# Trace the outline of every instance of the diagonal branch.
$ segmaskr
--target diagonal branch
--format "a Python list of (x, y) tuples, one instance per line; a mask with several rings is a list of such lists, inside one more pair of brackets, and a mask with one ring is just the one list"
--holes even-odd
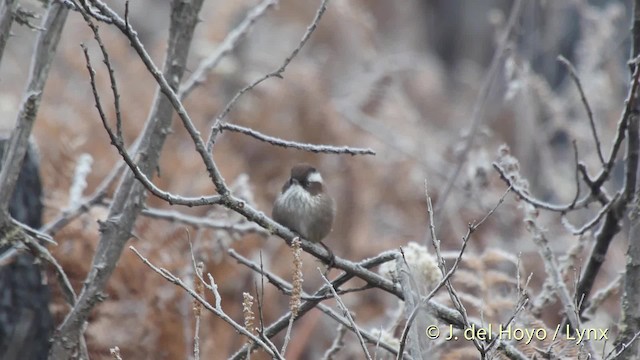
[(640, 147), (638, 109), (638, 100), (637, 87), (640, 74), (640, 66), (635, 66), (632, 89), (625, 111), (628, 126), (625, 126), (628, 140), (625, 168), (625, 182), (622, 190), (622, 194), (614, 203), (611, 210), (605, 215), (603, 224), (596, 236), (596, 241), (584, 271), (577, 286), (576, 293), (576, 298), (581, 300), (579, 310), (580, 315), (588, 305), (588, 298), (600, 269), (605, 259), (610, 243), (621, 228), (620, 222), (627, 212), (628, 205), (633, 202), (635, 195)]
[(599, 158), (602, 165), (604, 166), (605, 162), (604, 157), (602, 153), (601, 144), (595, 125), (595, 123), (592, 111), (585, 94), (580, 80), (574, 67), (566, 58), (561, 55), (558, 57), (558, 61), (564, 65), (567, 69), (578, 90), (583, 104), (587, 113), (588, 118), (590, 126), (596, 147), (597, 154)]
[(16, 11), (18, 7), (18, 0), (5, 0), (0, 6), (0, 64), (2, 59), (4, 52), (5, 47), (8, 40), (11, 35), (11, 27), (14, 21)]
[(474, 103), (470, 118), (472, 122), (470, 133), (467, 137), (455, 168), (452, 174), (447, 180), (445, 189), (438, 196), (438, 204), (435, 210), (436, 219), (440, 213), (440, 210), (444, 207), (449, 196), (473, 146), (475, 138), (480, 129), (485, 117), (484, 111), (492, 88), (500, 69), (500, 65), (508, 50), (509, 41), (522, 11), (524, 0), (516, 0), (512, 6), (508, 20), (493, 57), (490, 65)]
[[(84, 329), (84, 324), (92, 309), (102, 298), (101, 294), (129, 237), (136, 219), (140, 212), (145, 200), (144, 188), (129, 171), (120, 183), (117, 189), (106, 221), (100, 224), (101, 236), (88, 274), (76, 305), (66, 317), (54, 337), (51, 352), (53, 358), (66, 359), (72, 357), (79, 347), (79, 340)], [(202, 0), (195, 0), (191, 2), (173, 1), (172, 7), (168, 47), (164, 67), (164, 76), (160, 75), (160, 71), (145, 61), (153, 75), (162, 78), (167, 89), (177, 88), (184, 72), (188, 53), (202, 3)], [(150, 176), (157, 167), (159, 156), (172, 121), (172, 102), (162, 95), (161, 88), (157, 90), (152, 109), (137, 147), (139, 159), (137, 164), (146, 176)], [(92, 2), (101, 13), (111, 18), (114, 24), (125, 31), (135, 49), (144, 51), (133, 30), (105, 5), (99, 2)], [(94, 14), (81, 7), (76, 7), (88, 24), (92, 24), (90, 18)], [(98, 38), (97, 29), (94, 35)]]
[(21, 166), (28, 147), (28, 140), (35, 121), (43, 91), (49, 72), (50, 67), (58, 45), (68, 12), (64, 6), (53, 1), (48, 9), (42, 25), (46, 30), (39, 33), (36, 44), (35, 53), (31, 61), (29, 79), (22, 104), (19, 111), (15, 128), (11, 135), (8, 146), (4, 155), (2, 168), (0, 172), (0, 218), (5, 219), (8, 215), (8, 208), (10, 199), (13, 193)]
[(322, 1), (312, 21), (303, 35), (298, 45), (283, 62), (279, 68), (263, 76), (241, 89), (227, 104), (221, 113), (216, 118), (207, 142), (207, 151), (211, 152), (218, 135), (218, 130), (216, 126), (224, 119), (233, 108), (240, 97), (250, 90), (254, 88), (264, 81), (271, 78), (282, 78), (285, 71), (290, 62), (296, 57), (302, 48), (307, 42), (317, 27), (319, 22), (326, 11), (329, 0), (322, 0)]
[[(238, 332), (252, 340), (256, 344), (260, 346), (271, 356), (277, 358), (277, 352), (273, 352), (260, 338), (255, 335), (248, 329), (234, 321), (231, 317), (224, 312), (221, 306), (219, 293), (217, 293), (217, 287), (212, 280), (211, 285), (204, 285), (208, 288), (213, 290), (216, 299), (215, 306), (210, 304), (203, 296), (189, 286), (179, 278), (164, 268), (160, 268), (151, 263), (148, 259), (141, 255), (139, 251), (134, 247), (130, 245), (130, 249), (139, 257), (142, 262), (171, 283), (177, 285), (183, 289), (191, 296), (208, 310), (229, 324)], [(199, 279), (204, 283), (204, 279), (198, 274)]]
[(263, 0), (260, 4), (256, 5), (247, 15), (242, 22), (235, 27), (225, 38), (222, 42), (212, 54), (201, 62), (198, 67), (180, 89), (178, 96), (183, 101), (194, 89), (205, 81), (208, 73), (218, 65), (223, 58), (234, 50), (240, 41), (242, 41), (248, 34), (257, 20), (265, 14), (271, 8), (277, 5), (278, 0)]

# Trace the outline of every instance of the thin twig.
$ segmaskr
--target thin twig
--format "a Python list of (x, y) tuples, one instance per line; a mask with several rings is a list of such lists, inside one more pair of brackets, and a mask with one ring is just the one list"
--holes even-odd
[[(166, 96), (166, 100), (171, 104), (194, 143), (196, 150), (205, 164), (206, 169), (216, 188), (217, 192), (221, 195), (227, 195), (229, 190), (217, 166), (205, 148), (204, 142), (200, 134), (177, 95), (174, 89), (178, 84), (172, 86), (167, 79), (155, 64), (141, 42), (136, 32), (127, 27), (123, 19), (103, 2), (98, 0), (93, 0), (92, 3), (104, 14), (108, 15), (112, 22), (128, 39), (136, 52), (158, 84), (161, 92)], [(173, 84), (176, 79), (170, 79)]]
[[(247, 337), (257, 345), (263, 348), (267, 353), (273, 357), (280, 358), (276, 351), (275, 353), (259, 338), (246, 329), (240, 324), (236, 322), (222, 310), (220, 297), (216, 289), (215, 283), (211, 282), (207, 287), (214, 292), (215, 298), (215, 306), (206, 301), (203, 296), (201, 296), (180, 279), (167, 270), (156, 266), (138, 252), (136, 248), (132, 246), (128, 248), (137, 255), (143, 263), (171, 283), (176, 285), (182, 288), (191, 296), (208, 310), (233, 327), (238, 332)], [(202, 278), (199, 274), (198, 278)]]
[[(593, 184), (593, 188), (598, 189), (608, 180), (619, 151), (625, 138), (629, 119), (637, 102), (637, 92), (640, 81), (640, 72), (637, 65), (635, 66), (629, 91), (625, 100), (625, 107), (617, 126), (616, 136), (613, 142), (609, 158), (597, 177)], [(635, 59), (632, 61), (636, 61), (639, 59)]]
[[(441, 253), (440, 241), (437, 237), (434, 216), (435, 212), (433, 208), (431, 198), (428, 193), (428, 189), (426, 179), (425, 180), (425, 194), (427, 202), (427, 209), (429, 220), (429, 225), (432, 243), (437, 257), (439, 267), (444, 277), (447, 273), (446, 268), (445, 261)], [(444, 283), (454, 306), (461, 316), (465, 327), (470, 329), (471, 325), (467, 312), (458, 295), (456, 290), (452, 286), (450, 279), (448, 279)], [(473, 342), (474, 345), (483, 356), (485, 352), (484, 348), (480, 340), (474, 337)], [(468, 239), (463, 243), (463, 247), (459, 256), (461, 259), (462, 251), (466, 246)], [(469, 233), (474, 226), (470, 225), (468, 231)]]
[[(552, 280), (555, 292), (562, 305), (566, 317), (572, 329), (579, 331), (581, 327), (577, 309), (563, 279), (562, 275), (560, 271), (557, 259), (549, 246), (548, 240), (543, 232), (533, 218), (524, 219), (527, 224), (528, 230), (532, 233), (534, 242), (537, 246), (545, 266), (545, 271)], [(591, 354), (595, 354), (588, 339), (584, 339), (583, 343)]]
[[(510, 317), (506, 323), (501, 328), (507, 327), (512, 324), (515, 320), (518, 314), (524, 310), (529, 300), (526, 294), (521, 294), (520, 298), (513, 313), (512, 313)], [(497, 340), (498, 340), (499, 336), (494, 338), (493, 338), (486, 348), (487, 352), (488, 351), (495, 345)]]
[[(53, 336), (50, 353), (51, 357), (64, 359), (72, 357), (79, 349), (86, 321), (95, 305), (102, 297), (102, 293), (131, 234), (132, 229), (146, 198), (145, 189), (131, 173), (127, 172), (115, 191), (113, 203), (109, 210), (106, 221), (100, 222), (100, 238), (95, 251), (91, 268), (88, 272), (76, 305), (67, 315)], [(154, 78), (162, 77), (164, 87), (169, 88), (178, 86), (186, 67), (186, 61), (202, 0), (195, 0), (187, 2), (172, 1), (168, 44), (165, 59), (165, 69), (163, 74), (153, 64), (134, 31), (125, 25), (125, 21), (101, 1), (91, 0), (91, 6), (76, 6), (75, 10), (79, 11), (87, 23), (91, 23), (90, 17), (105, 18), (125, 33)], [(150, 176), (156, 170), (161, 150), (174, 117), (171, 108), (173, 104), (169, 98), (161, 95), (161, 85), (156, 92), (150, 114), (136, 148), (139, 155), (137, 164), (142, 168), (145, 175)]]
[(218, 130), (217, 126), (227, 115), (233, 108), (238, 100), (243, 94), (252, 89), (264, 81), (270, 78), (282, 78), (285, 71), (290, 62), (296, 57), (302, 48), (307, 42), (317, 27), (319, 22), (326, 10), (329, 0), (322, 0), (322, 1), (313, 19), (296, 47), (283, 62), (279, 68), (259, 78), (236, 93), (234, 97), (229, 101), (221, 113), (217, 115), (206, 145), (207, 152), (210, 153), (212, 150), (218, 134)]
[(325, 352), (323, 356), (322, 360), (333, 360), (334, 356), (344, 347), (344, 337), (346, 333), (347, 328), (340, 323), (336, 331), (336, 335), (331, 345)]
[[(291, 286), (283, 286), (275, 285), (285, 282), (244, 257), (231, 248), (227, 252), (240, 263), (259, 273), (279, 289), (288, 289), (290, 292)], [(298, 319), (306, 313), (312, 309), (320, 305), (321, 300), (324, 299), (326, 294), (330, 294), (329, 287), (325, 285), (310, 296), (304, 294), (302, 299), (307, 298), (300, 306), (298, 310)], [(361, 261), (356, 265), (366, 269), (375, 266), (376, 266), (388, 261), (395, 260), (397, 253), (396, 251), (387, 251), (372, 258)], [(272, 337), (276, 335), (287, 327), (291, 316), (290, 311), (263, 330), (263, 334), (267, 337)], [(337, 289), (355, 276), (353, 273), (347, 271), (340, 275), (332, 282), (332, 286)], [(231, 359), (245, 359), (247, 350), (256, 346), (250, 344), (244, 346), (231, 357)], [(396, 350), (392, 347), (384, 348), (396, 355)], [(403, 296), (398, 289), (396, 296)], [(349, 324), (345, 319), (345, 324)]]
[(576, 202), (577, 203), (572, 202), (565, 205), (556, 205), (535, 198), (529, 194), (527, 190), (522, 189), (507, 175), (505, 170), (499, 164), (494, 162), (493, 166), (499, 174), (501, 178), (515, 194), (528, 203), (537, 208), (543, 209), (551, 211), (564, 213), (572, 209), (581, 207), (588, 202), (589, 196), (586, 197)]
[(264, 236), (268, 236), (269, 232), (254, 223), (245, 221), (231, 221), (227, 219), (216, 219), (207, 217), (195, 216), (189, 215), (178, 211), (153, 208), (147, 208), (142, 211), (142, 215), (150, 218), (179, 223), (193, 227), (197, 229), (202, 228), (206, 228), (220, 230), (225, 230), (231, 233), (243, 234), (251, 234), (256, 233)]
[(350, 311), (344, 303), (329, 280), (325, 276), (320, 268), (317, 268), (318, 272), (333, 295), (336, 301), (349, 321), (359, 341), (365, 355), (367, 359), (371, 360), (371, 357), (369, 353), (361, 333), (358, 329), (358, 327), (351, 315)]
[[(611, 201), (611, 199), (608, 195), (606, 189), (602, 188), (596, 188), (594, 180), (589, 176), (588, 171), (585, 164), (581, 162), (578, 163), (578, 168), (582, 176), (583, 181), (587, 184), (591, 192), (588, 196), (592, 197), (598, 201), (601, 205), (605, 205)], [(583, 204), (588, 206), (588, 203)]]
[(18, 0), (5, 0), (0, 6), (0, 64), (3, 57), (4, 52), (6, 44), (11, 34), (11, 27), (14, 21), (16, 11), (19, 3)]
[(621, 287), (623, 283), (623, 276), (619, 275), (610, 283), (606, 286), (595, 293), (592, 297), (588, 307), (583, 311), (586, 313), (595, 313), (595, 310), (599, 308), (605, 301), (613, 295), (619, 293)]
[(587, 113), (588, 118), (594, 140), (596, 147), (597, 153), (601, 163), (604, 167), (605, 163), (604, 157), (602, 152), (600, 140), (595, 126), (594, 116), (588, 101), (586, 98), (581, 82), (573, 65), (563, 56), (559, 54), (557, 60), (564, 65), (567, 69), (578, 90), (583, 104)]
[[(59, 280), (59, 282), (64, 298), (70, 306), (75, 306), (77, 299), (76, 294), (63, 268), (51, 254), (48, 249), (37, 240), (33, 238), (16, 222), (12, 222), (9, 226), (3, 228), (0, 238), (0, 246), (4, 247), (8, 245), (15, 249), (15, 253), (23, 250), (28, 251), (36, 257), (49, 263), (53, 266), (55, 272)], [(0, 259), (0, 263), (7, 261), (2, 253), (3, 257)]]
[(219, 122), (217, 126), (221, 132), (227, 130), (244, 134), (252, 137), (258, 140), (277, 146), (288, 148), (292, 148), (317, 153), (345, 154), (354, 155), (376, 155), (374, 150), (367, 148), (356, 148), (345, 146), (340, 147), (328, 145), (315, 145), (290, 141), (266, 135), (252, 129), (245, 127), (224, 122)]
[[(426, 297), (422, 298), (420, 304), (413, 309), (406, 321), (400, 340), (400, 349), (399, 354), (402, 354), (408, 335), (409, 330), (420, 308), (428, 302), (453, 275), (458, 267), (472, 233), (488, 219), (497, 209), (503, 202), (509, 192), (509, 188), (503, 194), (496, 205), (478, 222), (469, 224), (467, 231), (462, 241), (462, 246), (451, 268), (445, 273), (440, 281), (430, 292)], [(435, 230), (430, 222), (431, 234), (434, 239)], [(431, 208), (429, 195), (426, 193), (428, 204), (428, 208)], [(433, 219), (430, 212), (430, 221), (432, 221)], [(425, 180), (425, 193), (427, 185)]]
[(471, 130), (467, 137), (454, 170), (446, 183), (446, 187), (438, 196), (438, 205), (434, 212), (439, 215), (441, 210), (445, 205), (448, 198), (473, 146), (475, 138), (484, 120), (484, 111), (493, 85), (497, 77), (503, 57), (507, 54), (510, 37), (516, 25), (521, 13), (524, 1), (522, 0), (516, 0), (513, 4), (504, 30), (494, 54), (490, 65), (474, 103), (471, 116)]
[(572, 142), (574, 153), (575, 167), (576, 165), (575, 173), (576, 193), (573, 200), (570, 205), (570, 207), (574, 208), (579, 198), (580, 192), (580, 166), (578, 150), (576, 141), (575, 138)]
[(604, 359), (616, 359), (626, 351), (640, 336), (640, 331), (635, 333), (633, 337), (627, 342), (621, 345), (619, 349), (615, 347), (610, 351)]
[[(451, 324), (457, 328), (462, 328), (467, 326), (458, 311), (444, 306), (430, 299), (427, 308), (430, 313), (445, 323)], [(299, 309), (299, 317), (314, 308), (318, 308), (340, 322), (345, 326), (349, 326), (349, 322), (345, 319), (339, 320), (339, 315), (331, 313), (329, 308), (320, 303), (320, 300), (310, 300), (302, 303)], [(356, 265), (365, 268), (376, 266), (388, 261), (395, 260), (397, 256), (397, 251), (389, 251), (380, 254), (375, 257), (361, 261)], [(287, 313), (274, 322), (264, 330), (264, 335), (268, 337), (273, 337), (286, 327), (291, 314)], [(523, 354), (512, 345), (502, 340), (498, 340), (497, 346), (508, 358), (516, 360), (523, 360), (527, 359)], [(270, 275), (253, 262), (243, 257), (231, 248), (228, 253), (242, 264), (249, 267), (256, 272), (264, 273), (267, 278), (278, 278), (274, 275)], [(342, 274), (332, 281), (333, 288), (337, 289), (356, 275), (351, 272), (347, 271)], [(230, 358), (233, 359), (246, 359), (247, 349), (255, 345), (245, 345)], [(330, 291), (326, 285), (313, 294), (310, 298), (320, 298)], [(369, 337), (366, 332), (361, 330), (364, 338), (374, 345), (379, 339), (373, 336)], [(402, 301), (403, 295), (401, 290), (397, 289), (392, 293)], [(395, 355), (398, 351), (393, 347), (387, 348), (383, 342), (381, 346)], [(480, 327), (481, 325), (474, 324), (475, 327)]]
[[(337, 314), (330, 308), (322, 304), (320, 299), (324, 299), (326, 293), (333, 297), (328, 285), (324, 285), (312, 295), (303, 293), (303, 298), (315, 299), (306, 301), (298, 308), (298, 316), (295, 320), (302, 317), (304, 314), (314, 308), (319, 309), (346, 327), (351, 331), (355, 331), (347, 319)], [(231, 248), (228, 253), (241, 264), (260, 274), (264, 278), (265, 278), (280, 291), (289, 296), (293, 286), (289, 283), (271, 272), (265, 270), (254, 262), (242, 256)], [(274, 324), (263, 330), (263, 334), (267, 337), (273, 337), (281, 330), (287, 327), (291, 318), (291, 311), (279, 318)], [(395, 258), (396, 252), (385, 252), (372, 259), (365, 260), (360, 263), (363, 267), (368, 267), (375, 266)], [(349, 274), (343, 274), (330, 283), (335, 290), (352, 278)], [(363, 329), (358, 327), (357, 329), (367, 341), (374, 344), (377, 339)], [(244, 345), (248, 347), (242, 349), (235, 354), (231, 359), (240, 359), (245, 357), (250, 345)], [(382, 342), (381, 347), (395, 355), (397, 351), (394, 347)]]
[(205, 81), (208, 73), (217, 66), (224, 57), (233, 51), (236, 47), (248, 34), (258, 19), (266, 14), (267, 10), (275, 6), (279, 0), (264, 0), (247, 13), (247, 15), (225, 38), (212, 54), (201, 62), (191, 76), (186, 80), (178, 93), (178, 97), (183, 100), (198, 86)]
[[(136, 163), (127, 150), (123, 142), (122, 137), (113, 132), (108, 123), (105, 112), (102, 106), (96, 83), (95, 74), (87, 48), (84, 44), (81, 44), (90, 78), (90, 82), (97, 110), (104, 127), (111, 140), (112, 145), (116, 148), (127, 165), (132, 171), (137, 179), (152, 193), (172, 205), (198, 206), (202, 206), (218, 204), (223, 201), (222, 197), (217, 195), (194, 197), (185, 197), (173, 194), (163, 190), (156, 186)], [(103, 55), (107, 53), (97, 31), (97, 27), (90, 23), (96, 40), (103, 51)], [(113, 71), (108, 57), (103, 59), (110, 73)], [(120, 114), (116, 112), (117, 123), (121, 122)]]
[[(52, 61), (55, 54), (69, 10), (59, 3), (51, 2), (41, 26), (47, 30), (39, 32), (36, 42), (35, 52), (31, 62), (28, 84), (23, 96), (23, 100), (18, 112), (15, 128), (11, 134), (8, 145), (1, 160), (3, 165), (0, 171), (0, 223), (4, 224), (4, 220), (8, 219), (9, 215), (8, 210), (11, 197), (14, 192), (15, 187), (22, 164), (29, 145), (28, 140), (35, 122), (44, 87), (47, 79)], [(10, 7), (4, 8), (9, 11)]]
[[(627, 207), (634, 201), (637, 184), (637, 176), (640, 146), (638, 137), (640, 132), (639, 128), (638, 109), (639, 101), (637, 92), (640, 75), (640, 66), (634, 66), (633, 80), (619, 129), (624, 128), (628, 136), (625, 166), (625, 180), (621, 195), (615, 202), (612, 208), (604, 217), (604, 222), (596, 236), (596, 242), (589, 257), (588, 261), (576, 289), (576, 298), (585, 300), (579, 308), (580, 314), (588, 303), (588, 298), (598, 273), (606, 257), (607, 252), (613, 238), (621, 229), (621, 221), (628, 211)], [(594, 183), (596, 185), (605, 172), (613, 166), (613, 156)], [(623, 135), (618, 134), (614, 142), (622, 141)], [(630, 242), (631, 247), (636, 242)], [(627, 263), (634, 264), (635, 260)], [(621, 146), (614, 143), (614, 147)], [(628, 339), (632, 334), (627, 334)], [(634, 59), (637, 65), (638, 59)], [(626, 319), (630, 318), (622, 316)]]
[(596, 226), (602, 219), (612, 208), (620, 197), (622, 193), (617, 193), (612, 200), (599, 210), (595, 217), (589, 221), (579, 228), (573, 227), (568, 221), (564, 215), (562, 218), (562, 222), (565, 227), (574, 235), (583, 235), (587, 231)]
[(41, 227), (41, 231), (50, 234), (52, 237), (69, 223), (81, 215), (89, 211), (94, 206), (103, 203), (104, 199), (107, 195), (108, 189), (124, 168), (124, 163), (120, 163), (113, 168), (108, 175), (104, 178), (91, 195), (71, 208), (64, 210), (53, 220)]

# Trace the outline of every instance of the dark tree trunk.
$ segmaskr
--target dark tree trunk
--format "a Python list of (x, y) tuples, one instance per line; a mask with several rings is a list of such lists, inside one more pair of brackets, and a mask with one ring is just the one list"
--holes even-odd
[[(29, 253), (21, 252), (9, 260), (0, 262), (0, 359), (11, 360), (32, 360), (46, 359), (49, 347), (49, 340), (53, 327), (53, 323), (49, 309), (50, 294), (41, 264)], [(41, 200), (42, 190), (39, 172), (39, 165), (36, 151), (32, 146), (27, 153), (10, 205), (10, 212), (13, 218), (30, 226), (37, 229), (41, 226), (43, 205)], [(0, 159), (2, 159), (7, 139), (0, 139)], [(0, 257), (11, 249), (5, 247), (0, 249)]]

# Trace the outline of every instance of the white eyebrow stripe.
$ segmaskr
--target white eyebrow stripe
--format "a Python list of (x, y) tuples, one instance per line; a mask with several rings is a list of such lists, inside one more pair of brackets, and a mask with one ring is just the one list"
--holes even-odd
[(323, 181), (320, 173), (318, 172), (312, 172), (308, 177), (308, 182), (313, 182), (322, 183)]

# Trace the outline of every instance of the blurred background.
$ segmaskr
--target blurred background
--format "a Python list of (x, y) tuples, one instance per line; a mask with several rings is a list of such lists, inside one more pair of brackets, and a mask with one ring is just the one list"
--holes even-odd
[[(594, 114), (606, 157), (628, 88), (630, 1), (526, 1), (505, 43), (504, 36), (514, 1), (414, 0), (333, 0), (308, 44), (286, 70), (283, 80), (271, 79), (244, 95), (226, 120), (277, 137), (300, 142), (374, 148), (377, 156), (322, 155), (271, 146), (240, 134), (225, 132), (217, 142), (213, 154), (228, 184), (267, 214), (293, 163), (306, 161), (318, 167), (339, 208), (333, 232), (325, 242), (339, 256), (356, 261), (414, 241), (430, 247), (425, 192), (425, 178), (435, 207), (437, 232), (446, 251), (458, 251), (468, 223), (482, 218), (497, 202), (507, 188), (492, 167), (502, 143), (509, 146), (536, 197), (552, 203), (569, 203), (575, 196), (575, 163), (572, 141), (576, 141), (579, 157), (594, 174), (599, 164), (586, 113), (574, 84), (556, 58), (561, 54), (574, 64)], [(33, 136), (40, 152), (46, 224), (69, 205), (69, 190), (78, 162), (86, 153), (93, 159), (84, 195), (89, 195), (119, 160), (96, 113), (80, 43), (89, 44), (105, 105), (112, 101), (107, 75), (90, 31), (79, 15), (71, 12), (47, 85)], [(188, 359), (192, 351), (193, 319), (191, 298), (140, 262), (126, 249), (107, 288), (108, 300), (96, 307), (85, 334), (93, 358), (109, 358), (109, 348), (119, 346), (124, 359)], [(242, 322), (242, 292), (255, 293), (256, 276), (225, 253), (231, 247), (257, 262), (261, 255), (266, 268), (287, 279), (291, 279), (291, 251), (280, 238), (191, 228), (179, 223), (140, 217), (131, 243), (154, 263), (188, 279), (193, 279), (187, 231), (194, 242), (196, 253), (217, 281), (226, 313)], [(285, 0), (259, 20), (251, 33), (184, 102), (202, 134), (208, 134), (213, 119), (240, 88), (278, 67), (298, 44), (320, 2)], [(472, 259), (495, 249), (521, 259), (524, 274), (533, 273), (530, 290), (536, 294), (546, 276), (530, 234), (525, 231), (518, 200), (511, 196), (473, 236), (466, 254)], [(155, 82), (121, 33), (102, 23), (99, 27), (112, 59), (120, 89), (126, 139), (130, 144), (143, 128), (155, 90)], [(215, 191), (189, 138), (177, 120), (163, 152), (157, 184), (163, 189), (188, 197)], [(10, 131), (25, 87), (36, 31), (15, 25), (0, 70), (0, 128)], [(104, 220), (108, 209), (100, 205), (63, 229), (55, 238), (60, 245), (51, 249), (79, 290), (90, 265), (99, 234), (97, 220)], [(258, 1), (206, 0), (195, 36), (186, 77), (207, 57)], [(169, 6), (168, 0), (136, 0), (131, 2), (131, 23), (157, 64), (162, 64), (168, 30)], [(288, 353), (289, 358), (315, 358), (329, 346), (337, 324), (315, 310), (296, 323)], [(395, 299), (380, 291), (371, 290), (343, 297), (363, 328), (387, 327), (399, 305)], [(225, 358), (246, 342), (225, 323), (208, 313), (203, 319), (201, 352), (206, 358)], [(559, 214), (540, 212), (540, 218), (555, 251), (562, 254), (582, 240), (586, 245), (579, 258), (587, 256), (593, 236), (589, 232), (581, 240), (562, 227)], [(627, 241), (622, 234), (615, 239), (595, 288), (610, 283), (622, 269)], [(269, 324), (288, 309), (289, 299), (267, 284), (264, 293), (264, 319)], [(175, 208), (179, 212), (242, 223), (240, 216), (215, 208)], [(617, 322), (619, 304), (613, 298), (593, 320), (596, 325), (611, 327)], [(305, 254), (305, 290), (312, 291), (322, 284), (313, 259)], [(53, 277), (49, 277), (54, 298), (51, 308), (57, 325), (68, 311)], [(567, 219), (577, 226), (589, 220), (597, 208), (572, 213)], [(560, 321), (557, 303), (540, 317), (552, 327)], [(478, 295), (488, 307), (493, 291), (488, 283)], [(622, 167), (617, 167), (609, 189), (621, 187)], [(168, 209), (160, 200), (150, 197), (148, 207)], [(124, 1), (107, 1), (119, 13), (124, 14)], [(360, 353), (353, 335), (347, 336), (356, 359)], [(38, 13), (44, 12), (36, 2), (22, 4)], [(494, 67), (490, 66), (499, 47), (503, 47)], [(105, 106), (113, 119), (113, 107)]]

